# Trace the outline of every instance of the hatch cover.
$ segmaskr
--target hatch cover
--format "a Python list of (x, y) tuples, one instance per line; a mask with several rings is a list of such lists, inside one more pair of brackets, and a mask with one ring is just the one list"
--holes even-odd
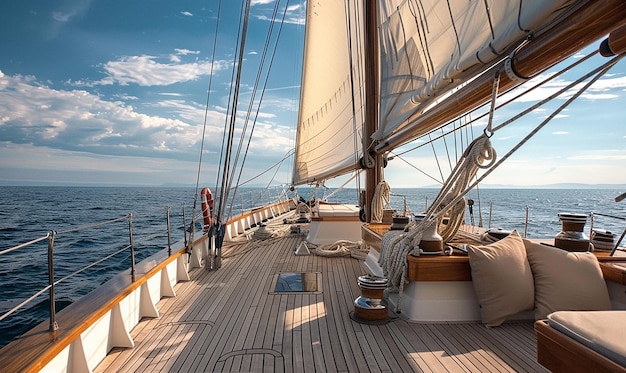
[(275, 276), (275, 285), (273, 293), (322, 293), (321, 272), (295, 272), (293, 273), (280, 273)]

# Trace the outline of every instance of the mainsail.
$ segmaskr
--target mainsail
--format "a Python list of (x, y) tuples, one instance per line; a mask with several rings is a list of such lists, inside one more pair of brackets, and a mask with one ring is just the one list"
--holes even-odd
[(381, 140), (406, 124), (410, 117), (422, 111), (435, 100), (454, 87), (466, 81), (507, 55), (524, 41), (530, 33), (536, 32), (565, 13), (571, 0), (549, 1), (540, 0), (528, 1), (455, 1), (423, 0), (417, 1), (387, 0), (381, 5), (380, 20), (382, 75), (381, 114), (382, 118), (376, 138)]
[[(308, 4), (303, 78), (294, 170), (294, 184), (321, 180), (357, 169), (364, 150), (360, 148), (365, 105), (377, 105), (379, 109), (378, 129), (371, 138), (364, 141), (369, 150), (382, 154), (442, 126), (490, 99), (493, 75), (484, 73), (491, 69), (503, 72), (500, 93), (522, 83), (527, 78), (550, 67), (623, 24), (626, 3), (618, 0), (527, 0), (497, 1), (377, 0), (378, 16), (379, 69), (377, 81), (366, 83), (379, 85), (377, 102), (365, 102), (363, 1), (319, 0)], [(523, 58), (525, 64), (517, 64)]]
[(380, 12), (380, 29), (382, 85), (381, 90), (381, 117), (378, 132), (374, 135), (377, 142), (376, 151), (380, 153), (388, 151), (444, 125), (487, 101), (491, 97), (494, 75), (484, 73), (490, 69), (502, 72), (499, 94), (518, 85), (526, 79), (547, 69), (624, 24), (626, 2), (609, 0), (570, 0), (548, 1), (535, 0), (446, 2), (434, 0), (404, 1), (399, 0), (386, 0)]

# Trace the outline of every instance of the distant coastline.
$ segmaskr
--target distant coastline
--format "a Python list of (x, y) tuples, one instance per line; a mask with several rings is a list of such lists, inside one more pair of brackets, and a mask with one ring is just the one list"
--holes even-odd
[[(626, 184), (596, 184), (574, 183), (559, 183), (557, 184), (533, 185), (525, 185), (523, 186), (519, 185), (497, 184), (480, 184), (479, 188), (486, 189), (626, 189)], [(431, 186), (420, 187), (427, 189), (439, 189), (440, 185), (429, 185)], [(411, 188), (394, 188), (397, 189), (413, 189)]]
[[(21, 186), (28, 187), (122, 187), (139, 188), (143, 187), (148, 188), (195, 188), (195, 184), (184, 184), (170, 183), (157, 185), (145, 184), (123, 184), (113, 183), (109, 184), (97, 183), (75, 183), (53, 182), (36, 182), (14, 181), (0, 181), (0, 187), (10, 186), (11, 187)], [(485, 189), (607, 189), (622, 190), (626, 191), (626, 184), (597, 184), (575, 183), (556, 183), (558, 184), (534, 185), (520, 185), (498, 184), (480, 184), (479, 189)], [(439, 189), (441, 185), (428, 185), (408, 188), (404, 187), (391, 188), (394, 190), (420, 189)], [(267, 185), (248, 185), (242, 188), (249, 189), (264, 189)], [(202, 183), (201, 187), (205, 186), (214, 187), (212, 183)], [(343, 189), (351, 190), (355, 188), (345, 188)], [(272, 189), (277, 186), (271, 186)]]

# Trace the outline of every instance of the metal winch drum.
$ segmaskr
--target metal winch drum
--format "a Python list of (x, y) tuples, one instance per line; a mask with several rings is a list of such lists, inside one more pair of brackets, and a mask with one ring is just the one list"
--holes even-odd
[(368, 275), (364, 275), (359, 277), (357, 282), (361, 290), (361, 296), (355, 299), (354, 304), (354, 316), (358, 319), (369, 321), (377, 321), (387, 319), (388, 315), (387, 308), (382, 302), (384, 290), (387, 286), (388, 282), (387, 278)]
[(562, 223), (562, 231), (555, 236), (554, 244), (555, 246), (568, 251), (582, 252), (590, 250), (590, 241), (588, 236), (583, 231), (587, 220), (587, 216), (583, 214), (559, 213), (558, 216)]

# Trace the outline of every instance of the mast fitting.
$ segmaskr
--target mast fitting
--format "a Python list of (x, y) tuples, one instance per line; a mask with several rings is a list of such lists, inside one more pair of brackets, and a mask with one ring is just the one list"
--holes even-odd
[(363, 157), (361, 157), (359, 161), (359, 165), (361, 169), (371, 169), (375, 167), (375, 160), (373, 156), (369, 154), (368, 154)]
[(519, 75), (513, 65), (513, 55), (510, 56), (505, 59), (504, 64), (504, 71), (511, 81), (516, 82), (523, 82), (529, 79), (528, 77), (523, 76)]

